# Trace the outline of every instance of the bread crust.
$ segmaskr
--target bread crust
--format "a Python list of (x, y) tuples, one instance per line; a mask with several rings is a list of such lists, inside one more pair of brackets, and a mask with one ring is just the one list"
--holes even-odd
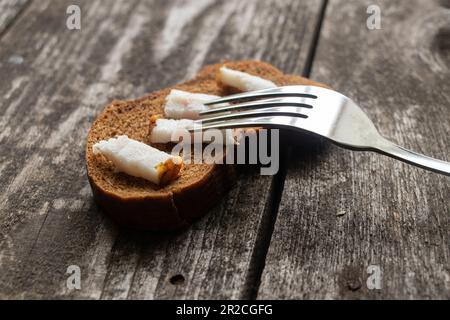
[[(105, 107), (94, 122), (87, 136), (86, 151), (86, 164), (88, 179), (93, 192), (94, 200), (105, 214), (122, 226), (135, 229), (167, 231), (185, 228), (212, 208), (226, 193), (235, 181), (236, 171), (234, 165), (204, 164), (190, 164), (186, 165), (177, 181), (163, 187), (155, 185), (148, 181), (121, 173), (114, 172), (114, 167), (105, 159), (92, 154), (92, 145), (100, 140), (123, 134), (169, 152), (173, 145), (150, 144), (149, 133), (150, 119), (152, 115), (163, 114), (164, 100), (171, 90), (175, 88), (186, 91), (219, 95), (229, 94), (232, 90), (216, 82), (216, 76), (223, 63), (205, 66), (194, 79), (170, 88), (164, 89), (135, 100), (123, 101), (115, 101)], [(272, 81), (278, 85), (304, 84), (325, 86), (321, 84), (295, 75), (284, 75), (281, 71), (266, 63), (258, 61), (238, 61), (234, 62), (226, 62), (227, 67), (262, 77)]]

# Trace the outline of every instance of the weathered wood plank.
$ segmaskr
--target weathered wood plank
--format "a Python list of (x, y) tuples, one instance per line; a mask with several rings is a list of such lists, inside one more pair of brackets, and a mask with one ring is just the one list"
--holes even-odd
[(30, 0), (0, 0), (0, 36), (8, 27), (21, 11), (25, 9)]
[[(167, 235), (141, 234), (121, 231), (100, 214), (93, 203), (84, 168), (84, 140), (92, 120), (107, 102), (113, 99), (137, 97), (147, 92), (170, 85), (192, 76), (203, 64), (224, 59), (261, 58), (289, 72), (301, 72), (306, 58), (320, 3), (316, 1), (202, 1), (78, 1), (82, 12), (82, 30), (70, 31), (65, 27), (66, 9), (71, 1), (48, 1), (33, 2), (15, 26), (0, 41), (0, 73), (10, 75), (0, 78), (0, 142), (2, 151), (0, 155), (0, 297), (5, 298), (29, 297), (92, 298), (235, 298), (247, 296), (253, 272), (252, 258), (257, 254), (258, 230), (263, 229), (271, 190), (272, 177), (260, 177), (257, 170), (245, 171), (236, 186), (217, 208), (185, 232)], [(80, 265), (82, 280), (81, 290), (68, 290), (66, 286), (68, 265)], [(5, 63), (11, 55), (24, 57), (21, 63)]]
[[(284, 190), (260, 288), (258, 298), (450, 298), (450, 179), (375, 154), (350, 152), (322, 141), (318, 146), (315, 142), (294, 148), (287, 174)], [(329, 0), (316, 58), (313, 65), (312, 78), (326, 83), (354, 99), (360, 104), (384, 135), (404, 146), (444, 160), (450, 161), (450, 67), (448, 39), (450, 23), (450, 10), (443, 8), (438, 1), (357, 1)], [(381, 30), (366, 29), (367, 7), (374, 4), (381, 8)], [(366, 284), (368, 265), (378, 265), (381, 270), (381, 290), (369, 290)]]

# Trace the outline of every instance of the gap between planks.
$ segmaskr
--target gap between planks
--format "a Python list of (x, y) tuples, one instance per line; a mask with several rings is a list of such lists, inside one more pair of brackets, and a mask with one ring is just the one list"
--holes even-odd
[[(274, 228), (277, 218), (287, 172), (288, 159), (292, 158), (292, 148), (287, 144), (281, 143), (280, 154), (280, 167), (279, 171), (272, 179), (270, 191), (270, 196), (267, 201), (264, 214), (261, 225), (257, 233), (257, 237), (255, 247), (260, 249), (253, 252), (250, 263), (250, 272), (244, 286), (244, 299), (255, 300), (257, 299), (260, 284), (263, 271), (265, 266), (265, 262), (268, 252), (273, 234)], [(320, 7), (319, 14), (314, 30), (311, 45), (309, 49), (304, 67), (301, 75), (307, 78), (310, 76), (314, 60), (320, 37), (321, 30), (325, 16), (328, 0), (323, 0)]]

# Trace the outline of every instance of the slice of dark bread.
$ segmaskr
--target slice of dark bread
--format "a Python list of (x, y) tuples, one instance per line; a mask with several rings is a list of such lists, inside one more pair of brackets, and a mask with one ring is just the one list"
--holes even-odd
[[(135, 100), (123, 101), (114, 101), (103, 110), (94, 122), (88, 134), (86, 148), (86, 162), (88, 178), (93, 191), (94, 199), (101, 209), (116, 222), (127, 227), (148, 230), (173, 230), (185, 227), (204, 214), (222, 198), (235, 180), (235, 169), (233, 165), (188, 164), (184, 166), (178, 179), (166, 186), (159, 186), (143, 179), (116, 172), (112, 164), (103, 157), (93, 155), (92, 145), (98, 141), (121, 135), (126, 135), (133, 139), (144, 142), (165, 151), (170, 152), (173, 144), (151, 144), (148, 136), (151, 115), (163, 114), (165, 98), (173, 88), (196, 93), (214, 94), (221, 96), (231, 93), (232, 89), (222, 85), (216, 81), (218, 70), (223, 64), (205, 66), (194, 79), (170, 88), (164, 89)], [(225, 62), (227, 67), (265, 78), (279, 85), (306, 84), (324, 86), (320, 84), (296, 75), (286, 75), (267, 63), (256, 61)]]

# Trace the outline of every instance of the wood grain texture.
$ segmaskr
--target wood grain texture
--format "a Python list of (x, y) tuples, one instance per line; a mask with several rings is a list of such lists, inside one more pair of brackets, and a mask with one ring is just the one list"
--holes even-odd
[(14, 20), (26, 7), (29, 4), (30, 0), (0, 0), (0, 35), (4, 33), (5, 31), (11, 24)]
[[(319, 140), (293, 148), (280, 207), (257, 298), (388, 298), (427, 298), (450, 299), (450, 178), (425, 171), (376, 154), (346, 151), (324, 141)], [(324, 82), (354, 99), (369, 115), (383, 135), (404, 146), (425, 154), (450, 161), (450, 48), (449, 43), (450, 11), (445, 1), (365, 1), (329, 0), (311, 76), (315, 80)], [(366, 29), (367, 7), (376, 3), (381, 9), (381, 30)], [(381, 290), (369, 290), (366, 284), (368, 265), (378, 265), (381, 269)]]
[[(319, 1), (217, 1), (211, 0), (189, 1), (78, 1), (82, 13), (81, 30), (71, 31), (66, 28), (66, 8), (72, 1), (34, 1), (0, 40), (0, 73), (9, 76), (0, 78), (0, 298), (66, 298), (113, 299), (136, 298), (232, 298), (247, 297), (254, 282), (254, 257), (258, 255), (259, 230), (264, 230), (271, 190), (272, 177), (260, 177), (256, 168), (244, 170), (236, 186), (213, 211), (185, 232), (165, 235), (136, 233), (120, 230), (100, 213), (93, 202), (84, 167), (84, 143), (90, 124), (104, 105), (113, 99), (133, 98), (192, 77), (202, 65), (226, 59), (257, 58), (272, 63), (287, 72), (300, 73), (307, 57), (320, 5)], [(80, 265), (82, 279), (81, 290), (69, 290), (66, 286), (68, 265)]]

